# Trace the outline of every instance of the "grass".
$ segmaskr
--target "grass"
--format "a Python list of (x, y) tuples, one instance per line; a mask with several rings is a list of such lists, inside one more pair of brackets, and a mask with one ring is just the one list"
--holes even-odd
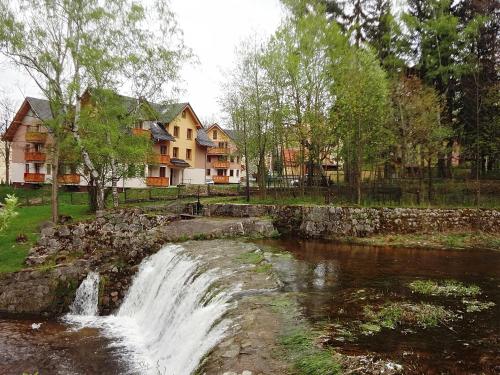
[(303, 375), (332, 375), (341, 373), (341, 368), (334, 357), (334, 351), (320, 348), (315, 345), (313, 332), (303, 327), (297, 327), (280, 338), (280, 343), (284, 349), (287, 357), (292, 363), (298, 374)]
[[(0, 234), (0, 273), (11, 272), (17, 271), (23, 268), (23, 264), (30, 247), (35, 243), (38, 238), (39, 227), (40, 223), (50, 220), (51, 215), (50, 206), (31, 206), (27, 207), (19, 207), (18, 214), (12, 221), (6, 231)], [(61, 204), (59, 212), (63, 215), (69, 215), (75, 220), (79, 220), (91, 217), (86, 206)], [(16, 243), (16, 237), (21, 233), (27, 235), (28, 241), (24, 243)]]
[(441, 306), (424, 303), (415, 304), (403, 302), (390, 302), (377, 309), (369, 306), (365, 306), (364, 311), (364, 315), (367, 320), (367, 322), (359, 326), (365, 334), (371, 334), (380, 331), (379, 327), (393, 329), (401, 325), (417, 326), (422, 328), (435, 327), (440, 324), (454, 319), (454, 314), (450, 311)]
[(352, 237), (339, 239), (346, 242), (357, 243), (378, 246), (416, 247), (423, 248), (465, 249), (470, 248), (500, 250), (500, 234), (485, 233), (478, 231), (457, 233), (455, 232), (441, 232), (418, 234), (381, 234), (363, 238), (354, 238)]
[(280, 350), (280, 354), (286, 362), (290, 363), (293, 368), (291, 373), (299, 375), (333, 375), (341, 373), (341, 367), (337, 360), (333, 350), (320, 347), (316, 342), (319, 335), (312, 329), (307, 321), (302, 316), (297, 302), (294, 296), (286, 294), (273, 297), (270, 306), (274, 312), (280, 314), (285, 322), (283, 332), (279, 338)]
[(478, 286), (472, 284), (467, 286), (459, 281), (453, 280), (446, 280), (439, 283), (435, 281), (431, 280), (417, 280), (412, 282), (408, 285), (413, 292), (426, 295), (439, 296), (448, 296), (457, 297), (476, 296), (482, 292)]

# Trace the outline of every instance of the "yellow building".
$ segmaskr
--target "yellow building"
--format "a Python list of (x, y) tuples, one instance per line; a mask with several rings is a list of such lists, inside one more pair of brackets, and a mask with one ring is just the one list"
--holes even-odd
[(216, 146), (208, 148), (207, 158), (206, 173), (207, 179), (211, 179), (215, 183), (239, 183), (244, 174), (244, 169), (242, 157), (238, 152), (234, 137), (233, 131), (221, 128), (216, 122), (205, 130), (209, 140), (213, 142)]

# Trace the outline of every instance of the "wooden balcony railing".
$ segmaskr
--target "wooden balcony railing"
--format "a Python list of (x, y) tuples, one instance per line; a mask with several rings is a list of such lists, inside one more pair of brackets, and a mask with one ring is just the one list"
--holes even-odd
[(213, 180), (215, 184), (225, 184), (229, 183), (229, 176), (213, 176)]
[(213, 155), (225, 155), (229, 154), (229, 148), (219, 147), (208, 148), (208, 154)]
[(227, 169), (231, 166), (230, 165), (229, 161), (215, 161), (217, 162), (212, 162), (212, 167), (216, 169)]
[(45, 143), (47, 140), (47, 133), (45, 132), (34, 131), (28, 130), (25, 135), (25, 140), (26, 142), (37, 143)]
[(146, 184), (147, 186), (156, 187), (168, 187), (169, 185), (169, 178), (167, 177), (147, 177), (146, 180)]
[(163, 155), (159, 154), (161, 155), (154, 155), (152, 162), (152, 164), (169, 164), (170, 162), (170, 156), (168, 155)]
[(34, 183), (43, 183), (45, 180), (45, 174), (37, 173), (24, 173), (24, 180), (25, 182)]
[(150, 130), (138, 128), (133, 128), (132, 130), (132, 134), (136, 136), (145, 136), (149, 137), (151, 134)]
[(66, 174), (62, 175), (59, 175), (58, 177), (58, 181), (60, 184), (71, 185), (78, 185), (80, 182), (80, 175), (76, 174)]
[(45, 162), (46, 158), (46, 154), (42, 152), (32, 151), (25, 151), (25, 161), (40, 162)]

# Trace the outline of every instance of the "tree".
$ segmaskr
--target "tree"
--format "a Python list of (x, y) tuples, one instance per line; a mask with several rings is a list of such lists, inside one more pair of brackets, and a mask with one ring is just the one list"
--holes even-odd
[(136, 97), (142, 96), (157, 99), (174, 91), (172, 83), (178, 76), (180, 64), (191, 55), (184, 47), (172, 14), (163, 2), (156, 2), (151, 10), (131, 0), (102, 1), (98, 0), (38, 0), (9, 3), (4, 0), (0, 4), (0, 31), (1, 51), (15, 64), (28, 72), (50, 103), (53, 119), (46, 124), (50, 130), (54, 141), (51, 158), (53, 163), (52, 212), (53, 220), (57, 221), (57, 172), (59, 168), (59, 147), (69, 130), (81, 153), (81, 159), (90, 176), (96, 196), (96, 207), (103, 210), (105, 204), (103, 179), (85, 146), (80, 129), (81, 96), (86, 86), (114, 89), (125, 82), (132, 88)]
[(7, 229), (12, 219), (18, 215), (16, 209), (18, 204), (18, 200), (16, 196), (8, 194), (5, 199), (3, 207), (0, 210), (0, 233)]
[[(14, 106), (11, 100), (5, 96), (0, 99), (0, 138), (4, 135), (14, 115)], [(4, 163), (5, 169), (5, 183), (8, 184), (10, 183), (10, 164), (11, 150), (12, 146), (10, 142), (4, 139), (3, 138), (3, 142), (0, 142), (0, 157)], [(0, 180), (4, 180), (1, 177)]]
[(332, 113), (338, 120), (338, 125), (342, 136), (343, 152), (346, 158), (352, 163), (353, 183), (356, 190), (356, 202), (361, 205), (361, 187), (363, 166), (364, 162), (372, 162), (378, 160), (382, 153), (393, 140), (392, 134), (387, 126), (387, 114), (389, 106), (388, 95), (389, 91), (386, 76), (373, 53), (368, 50), (356, 48), (345, 54), (339, 62), (332, 67), (332, 72), (334, 79), (331, 89), (335, 96), (336, 100), (332, 109)]

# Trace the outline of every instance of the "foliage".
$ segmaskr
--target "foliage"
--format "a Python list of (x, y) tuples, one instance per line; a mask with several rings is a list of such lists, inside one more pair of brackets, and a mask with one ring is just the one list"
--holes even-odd
[(8, 227), (12, 221), (19, 213), (15, 211), (18, 205), (18, 199), (16, 196), (8, 194), (4, 201), (5, 202), (2, 208), (0, 208), (0, 233), (5, 231)]

